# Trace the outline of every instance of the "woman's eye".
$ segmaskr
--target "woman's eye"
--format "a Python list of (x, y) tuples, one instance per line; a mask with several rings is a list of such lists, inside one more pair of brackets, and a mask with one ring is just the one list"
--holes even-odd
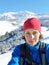
[(33, 35), (37, 34), (37, 32), (33, 32)]
[(30, 33), (26, 33), (26, 36), (30, 36)]
[(29, 33), (25, 33), (29, 35), (31, 33), (27, 32)]

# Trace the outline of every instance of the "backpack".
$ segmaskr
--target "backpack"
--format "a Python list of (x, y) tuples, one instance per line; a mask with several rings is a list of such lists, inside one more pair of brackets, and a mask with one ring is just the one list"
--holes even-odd
[[(45, 44), (46, 43), (41, 42), (39, 49), (39, 55), (41, 60), (41, 64), (38, 63), (33, 60), (29, 49), (30, 48), (26, 47), (26, 43), (22, 44), (21, 43), (20, 50), (21, 52), (20, 57), (20, 61), (19, 65), (24, 65), (24, 64), (26, 60), (26, 65), (48, 65), (48, 63), (46, 57)], [(27, 51), (27, 52), (26, 53), (26, 51)]]

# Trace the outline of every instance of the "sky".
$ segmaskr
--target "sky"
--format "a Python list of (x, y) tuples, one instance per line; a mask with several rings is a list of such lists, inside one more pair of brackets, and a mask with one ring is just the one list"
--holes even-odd
[(24, 11), (28, 11), (40, 14), (41, 12), (41, 14), (45, 13), (49, 13), (49, 0), (0, 0), (0, 13), (9, 12), (15, 12)]

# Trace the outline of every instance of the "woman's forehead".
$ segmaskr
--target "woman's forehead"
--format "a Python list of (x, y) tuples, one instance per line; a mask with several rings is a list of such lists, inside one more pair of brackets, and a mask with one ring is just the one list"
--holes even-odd
[(28, 29), (24, 32), (40, 32), (38, 30), (32, 29)]

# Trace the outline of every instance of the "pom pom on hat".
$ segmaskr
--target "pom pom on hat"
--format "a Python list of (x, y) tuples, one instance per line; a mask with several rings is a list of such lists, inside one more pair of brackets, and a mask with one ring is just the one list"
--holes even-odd
[(23, 29), (24, 33), (26, 30), (31, 28), (39, 31), (40, 33), (41, 31), (41, 23), (38, 19), (34, 18), (31, 18), (27, 19), (24, 23)]

